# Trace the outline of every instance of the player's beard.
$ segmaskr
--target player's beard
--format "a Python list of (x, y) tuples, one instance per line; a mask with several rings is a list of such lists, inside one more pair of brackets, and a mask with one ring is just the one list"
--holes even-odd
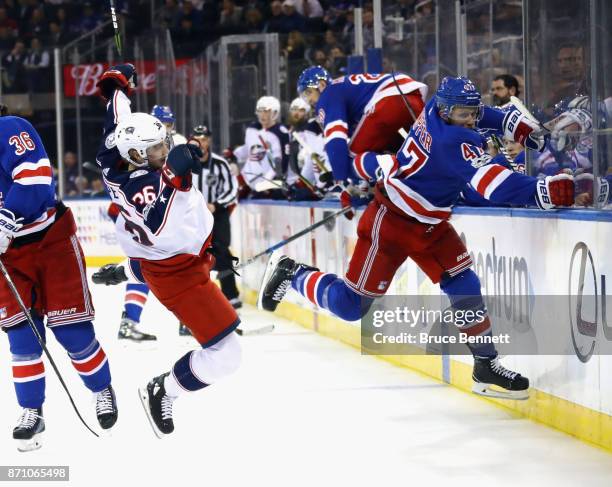
[(506, 104), (510, 102), (510, 96), (502, 98), (497, 96), (498, 95), (493, 95), (493, 104), (496, 106), (501, 106)]

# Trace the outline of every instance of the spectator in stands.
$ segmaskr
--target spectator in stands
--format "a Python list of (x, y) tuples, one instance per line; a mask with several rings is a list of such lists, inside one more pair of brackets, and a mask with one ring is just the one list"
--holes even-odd
[(77, 181), (79, 174), (78, 162), (76, 153), (71, 151), (67, 151), (64, 155), (63, 159), (64, 169), (65, 194), (69, 196), (73, 196), (78, 194)]
[(258, 8), (254, 7), (248, 9), (245, 13), (245, 33), (258, 33), (262, 32), (264, 23), (263, 22), (263, 16), (261, 12)]
[(202, 46), (199, 41), (199, 31), (194, 26), (192, 18), (188, 16), (186, 16), (181, 19), (179, 29), (173, 32), (173, 38), (177, 45), (177, 49), (181, 54), (183, 56), (193, 57), (201, 50)]
[(237, 6), (233, 0), (223, 0), (222, 9), (220, 15), (220, 21), (219, 23), (221, 35), (225, 35), (239, 32), (241, 30), (243, 13), (242, 8)]
[(8, 27), (4, 26), (0, 26), (0, 51), (7, 51), (11, 49), (15, 42), (15, 39), (11, 31)]
[(195, 9), (192, 2), (188, 0), (183, 2), (182, 7), (177, 19), (179, 26), (184, 19), (189, 19), (193, 26), (200, 26), (203, 20), (202, 11)]
[(516, 77), (510, 74), (503, 74), (495, 77), (491, 85), (491, 94), (493, 98), (493, 104), (496, 106), (503, 106), (510, 102), (510, 97), (513, 96), (519, 97), (520, 93), (519, 88), (519, 83)]
[(387, 16), (396, 17), (401, 17), (407, 19), (411, 17), (415, 11), (415, 0), (397, 0), (390, 5), (386, 5), (383, 10), (383, 18), (386, 18)]
[(567, 43), (559, 46), (555, 60), (557, 64), (553, 74), (557, 75), (554, 80), (549, 81), (551, 95), (549, 100), (546, 105), (546, 109), (551, 109), (554, 105), (565, 98), (572, 97), (580, 93), (590, 93), (586, 80), (587, 69), (585, 59), (585, 50), (583, 46), (575, 43)]
[(49, 70), (50, 64), (50, 55), (48, 51), (43, 48), (39, 38), (35, 37), (30, 42), (30, 50), (25, 59), (24, 64), (28, 77), (28, 83), (30, 92), (47, 92), (51, 90), (50, 82), (51, 78)]
[(305, 17), (310, 19), (323, 17), (324, 12), (319, 0), (296, 0), (294, 7), (299, 14)]
[(106, 191), (103, 182), (100, 178), (93, 178), (90, 185), (91, 187), (90, 197), (105, 197), (106, 195)]
[(2, 65), (3, 69), (2, 74), (2, 81), (5, 92), (10, 93), (22, 93), (27, 90), (26, 75), (24, 64), (26, 56), (26, 50), (24, 42), (19, 38), (15, 43), (13, 48), (2, 60)]
[(58, 21), (54, 20), (49, 23), (49, 36), (48, 38), (50, 46), (57, 47), (62, 46), (67, 43), (70, 37), (69, 33), (63, 30)]
[(331, 68), (332, 75), (337, 76), (345, 74), (347, 61), (346, 56), (344, 52), (340, 46), (336, 46), (330, 51), (329, 56), (329, 61)]
[(102, 20), (96, 13), (91, 2), (85, 2), (83, 6), (83, 10), (81, 15), (78, 21), (74, 25), (74, 30), (77, 36), (83, 35), (93, 30), (102, 23)]
[(41, 38), (46, 38), (48, 35), (48, 24), (43, 7), (38, 7), (33, 11), (31, 16), (24, 29), (24, 35), (28, 38), (36, 37)]
[(337, 32), (342, 30), (346, 22), (346, 12), (342, 9), (337, 6), (332, 5), (327, 9), (323, 18), (324, 25), (329, 29)]
[(181, 11), (177, 0), (165, 0), (164, 6), (160, 8), (158, 15), (159, 22), (166, 28), (173, 29), (177, 27), (177, 23), (176, 23)]
[(76, 190), (72, 193), (67, 193), (68, 196), (90, 196), (91, 190), (89, 186), (89, 181), (85, 176), (81, 175), (75, 178), (75, 184)]
[(335, 33), (329, 29), (325, 31), (324, 38), (323, 51), (327, 54), (334, 48), (340, 46), (340, 44)]
[(276, 33), (281, 32), (283, 21), (283, 16), (282, 3), (278, 0), (273, 0), (270, 4), (270, 15), (266, 22), (264, 29), (264, 32)]
[(292, 31), (304, 31), (306, 26), (306, 18), (298, 13), (295, 7), (298, 0), (284, 0), (282, 4), (283, 16), (281, 23), (281, 33), (288, 33)]
[(293, 31), (289, 33), (286, 49), (284, 49), (284, 54), (289, 61), (303, 60), (305, 55), (305, 51), (306, 47), (303, 35), (297, 31)]
[(0, 27), (6, 27), (12, 35), (16, 35), (18, 32), (18, 23), (12, 18), (10, 18), (7, 9), (4, 7), (0, 7)]
[(329, 70), (330, 70), (329, 61), (325, 52), (321, 49), (315, 49), (311, 56), (311, 63), (314, 65), (319, 65)]

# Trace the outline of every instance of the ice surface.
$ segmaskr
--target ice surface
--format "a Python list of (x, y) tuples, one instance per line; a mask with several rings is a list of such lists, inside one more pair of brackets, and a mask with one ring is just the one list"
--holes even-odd
[[(310, 486), (369, 485), (373, 486), (470, 485), (521, 486), (612, 485), (612, 456), (556, 431), (512, 415), (483, 400), (369, 356), (279, 318), (247, 307), (240, 313), (246, 328), (275, 323), (275, 333), (242, 337), (244, 361), (239, 372), (223, 382), (175, 401), (175, 434), (160, 441), (153, 435), (137, 396), (137, 387), (161, 372), (168, 370), (175, 360), (197, 345), (191, 338), (179, 337), (177, 321), (152, 297), (143, 314), (143, 329), (159, 335), (156, 345), (123, 344), (115, 340), (123, 297), (123, 287), (91, 286), (97, 311), (96, 327), (98, 336), (109, 357), (120, 410), (119, 420), (111, 436), (95, 439), (78, 421), (49, 365), (47, 371), (46, 431), (42, 450), (19, 454), (10, 434), (19, 414), (10, 377), (10, 357), (6, 336), (0, 340), (0, 419), (0, 465), (70, 465), (71, 481), (61, 484), (81, 487), (138, 485), (149, 486)], [(51, 336), (49, 346), (89, 424), (96, 425), (91, 394), (83, 387), (62, 350)]]

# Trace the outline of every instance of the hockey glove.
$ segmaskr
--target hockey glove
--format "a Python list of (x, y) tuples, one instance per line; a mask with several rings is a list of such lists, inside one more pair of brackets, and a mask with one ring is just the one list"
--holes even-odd
[(137, 80), (137, 74), (134, 65), (128, 63), (124, 64), (118, 65), (112, 67), (103, 73), (100, 79), (97, 83), (98, 91), (99, 95), (103, 97), (107, 101), (111, 99), (116, 89), (123, 91), (129, 96), (138, 83)]
[(355, 215), (354, 206), (352, 200), (354, 196), (358, 196), (359, 191), (351, 184), (340, 181), (340, 182), (337, 181), (335, 186), (331, 188), (328, 194), (336, 196), (339, 200), (343, 209), (345, 208), (349, 208), (349, 210), (343, 214), (348, 220), (352, 220)]
[(92, 275), (92, 280), (95, 284), (114, 285), (119, 284), (128, 280), (128, 277), (126, 276), (124, 267), (122, 265), (114, 264), (107, 264), (102, 266), (99, 270)]
[(529, 118), (529, 116), (517, 109), (508, 112), (503, 121), (504, 136), (513, 140), (526, 147), (540, 152), (544, 149), (546, 141), (545, 138), (545, 129), (539, 124)]
[(201, 170), (201, 166), (200, 157), (202, 157), (202, 152), (200, 148), (192, 144), (182, 144), (173, 148), (169, 154), (167, 160), (162, 169), (162, 174), (166, 183), (182, 191), (186, 191), (190, 189), (191, 185), (191, 172)]
[(18, 218), (9, 210), (5, 208), (0, 209), (0, 254), (4, 254), (7, 250), (13, 238), (23, 225), (22, 222), (24, 218)]
[(536, 199), (539, 207), (546, 210), (561, 206), (572, 206), (574, 202), (575, 185), (573, 176), (566, 174), (560, 174), (553, 176), (548, 176), (544, 179), (537, 182), (536, 191)]

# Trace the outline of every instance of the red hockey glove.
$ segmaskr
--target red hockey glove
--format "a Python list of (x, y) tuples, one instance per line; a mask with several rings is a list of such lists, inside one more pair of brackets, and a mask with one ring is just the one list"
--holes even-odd
[(111, 99), (116, 89), (118, 89), (125, 92), (128, 97), (137, 85), (137, 74), (135, 68), (132, 64), (127, 63), (112, 67), (103, 73), (97, 84), (99, 95), (103, 97), (107, 101)]
[(538, 181), (536, 188), (537, 200), (539, 207), (546, 210), (561, 206), (572, 206), (574, 202), (575, 185), (573, 176), (566, 174), (560, 174), (553, 176), (548, 176), (543, 180)]
[(503, 126), (505, 136), (526, 147), (540, 152), (544, 149), (546, 141), (545, 136), (545, 130), (537, 123), (529, 118), (530, 117), (516, 108), (508, 113), (504, 119)]

